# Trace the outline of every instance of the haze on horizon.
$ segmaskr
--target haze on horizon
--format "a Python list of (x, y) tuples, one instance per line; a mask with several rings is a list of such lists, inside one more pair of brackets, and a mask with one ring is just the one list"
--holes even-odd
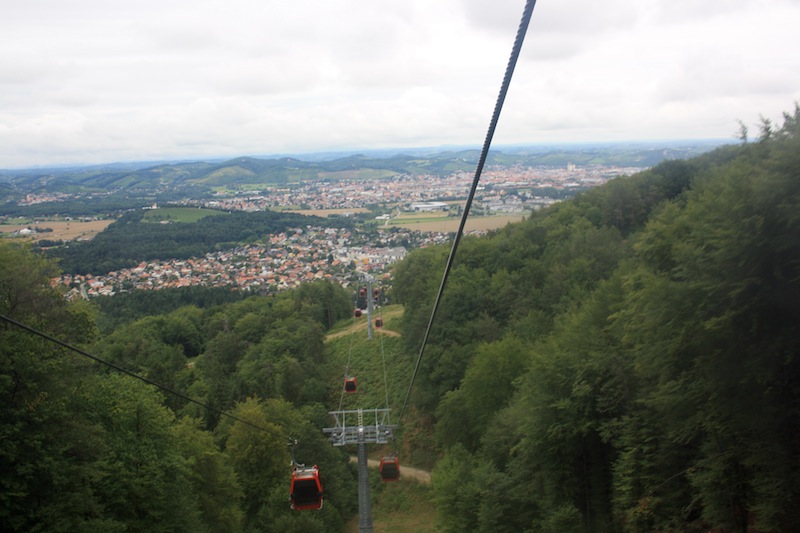
[[(479, 146), (483, 141), (525, 0), (411, 0), (404, 2), (357, 0), (269, 3), (252, 0), (113, 3), (100, 0), (6, 2), (0, 22), (0, 168), (360, 150), (455, 145)], [(755, 133), (761, 116), (776, 121), (800, 99), (800, 60), (794, 36), (800, 23), (800, 1), (766, 0), (744, 4), (725, 0), (612, 0), (603, 4), (586, 0), (538, 0), (494, 140), (493, 145), (734, 138), (740, 119)]]

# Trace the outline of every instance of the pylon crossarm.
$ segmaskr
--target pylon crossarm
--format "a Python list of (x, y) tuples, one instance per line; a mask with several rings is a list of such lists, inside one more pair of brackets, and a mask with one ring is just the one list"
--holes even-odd
[(334, 446), (363, 443), (372, 444), (386, 444), (390, 441), (397, 426), (389, 423), (389, 409), (362, 409), (358, 410), (330, 411), (336, 426), (322, 429), (324, 433), (328, 434), (331, 441)]

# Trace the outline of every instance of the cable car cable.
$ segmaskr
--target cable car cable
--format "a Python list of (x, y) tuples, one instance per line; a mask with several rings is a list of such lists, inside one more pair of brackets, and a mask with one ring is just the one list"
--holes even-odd
[[(383, 369), (384, 385), (385, 399), (385, 403), (386, 409), (389, 409), (389, 401), (388, 384), (387, 369), (385, 352), (384, 345), (384, 335), (381, 333), (380, 337), (381, 357)], [(382, 317), (382, 310), (381, 315)]]
[(289, 441), (290, 445), (297, 443), (296, 439), (280, 432), (257, 425), (247, 421), (221, 410), (217, 409), (177, 391), (171, 389), (113, 363), (91, 354), (39, 330), (4, 315), (0, 315), (0, 319), (19, 328), (81, 355), (129, 376), (144, 382), (161, 390), (172, 395), (204, 408), (215, 414), (226, 417), (244, 424), (252, 428), (280, 437)]
[(406, 409), (430, 333), (446, 284), (453, 262), (477, 188), (502, 108), (519, 55), (535, 4), (537, 0), (527, 0), (524, 8), (522, 17), (501, 86), (476, 169), (473, 181), (464, 209), (458, 229), (455, 235), (439, 288), (412, 374), (408, 389), (399, 414), (397, 422), (399, 424)]
[[(385, 404), (387, 411), (390, 407), (388, 387), (388, 377), (384, 341), (384, 335), (380, 334), (380, 339), (381, 361), (382, 365), (384, 382)], [(381, 298), (381, 292), (377, 288), (375, 291), (375, 300), (378, 306), (379, 319), (383, 325)]]
[[(342, 389), (340, 392), (339, 411), (343, 410), (343, 404), (348, 381), (351, 361), (353, 350), (353, 343), (355, 332), (357, 325), (357, 317), (354, 313), (352, 320), (349, 348), (347, 362), (345, 366), (345, 371), (344, 382), (342, 385)], [(354, 308), (358, 306), (358, 294), (356, 296)]]

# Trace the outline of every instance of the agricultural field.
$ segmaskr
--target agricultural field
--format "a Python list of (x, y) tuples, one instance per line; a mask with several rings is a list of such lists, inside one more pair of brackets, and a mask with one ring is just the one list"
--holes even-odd
[(284, 209), (272, 208), (276, 211), (283, 211), (296, 213), (309, 216), (316, 216), (326, 218), (330, 215), (337, 215), (341, 216), (347, 214), (368, 212), (369, 210), (365, 208), (351, 208), (329, 209), (314, 209), (310, 210), (308, 209), (304, 210), (296, 209)]
[(114, 220), (104, 220), (90, 221), (86, 222), (61, 220), (32, 222), (25, 224), (10, 224), (0, 225), (0, 233), (3, 237), (7, 237), (14, 233), (26, 228), (39, 228), (42, 230), (50, 229), (53, 231), (43, 231), (28, 236), (20, 237), (36, 241), (45, 239), (50, 240), (89, 240), (105, 229)]
[[(455, 232), (458, 228), (461, 218), (448, 216), (444, 213), (404, 213), (388, 221), (388, 225), (402, 227), (407, 229), (425, 232)], [(526, 216), (522, 215), (504, 215), (477, 217), (468, 217), (465, 227), (465, 231), (486, 231), (501, 228), (508, 224), (522, 221)]]
[[(373, 498), (372, 511), (373, 529), (375, 533), (419, 533), (436, 531), (437, 518), (435, 507), (429, 487), (419, 481), (402, 478), (397, 482), (384, 484), (379, 481), (377, 475), (373, 474), (370, 485)], [(359, 529), (359, 518), (356, 514), (345, 526), (345, 533), (357, 533)]]

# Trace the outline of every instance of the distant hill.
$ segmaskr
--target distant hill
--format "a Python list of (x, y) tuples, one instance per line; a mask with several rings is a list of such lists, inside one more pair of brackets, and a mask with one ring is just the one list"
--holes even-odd
[[(204, 195), (216, 187), (237, 184), (279, 186), (312, 179), (351, 179), (358, 176), (381, 177), (402, 174), (448, 175), (454, 172), (474, 170), (480, 153), (478, 149), (461, 149), (435, 153), (412, 149), (406, 154), (376, 156), (355, 154), (323, 160), (294, 157), (267, 158), (241, 157), (223, 161), (159, 162), (148, 166), (144, 164), (121, 164), (53, 169), (0, 170), (0, 202), (11, 202), (29, 193), (123, 193), (129, 195), (167, 194)], [(667, 159), (683, 159), (708, 151), (721, 142), (697, 142), (681, 144), (667, 143), (660, 145), (633, 144), (513, 147), (491, 150), (486, 165), (560, 167), (571, 163), (579, 165), (608, 165), (647, 168)], [(344, 171), (363, 171), (356, 174)]]

